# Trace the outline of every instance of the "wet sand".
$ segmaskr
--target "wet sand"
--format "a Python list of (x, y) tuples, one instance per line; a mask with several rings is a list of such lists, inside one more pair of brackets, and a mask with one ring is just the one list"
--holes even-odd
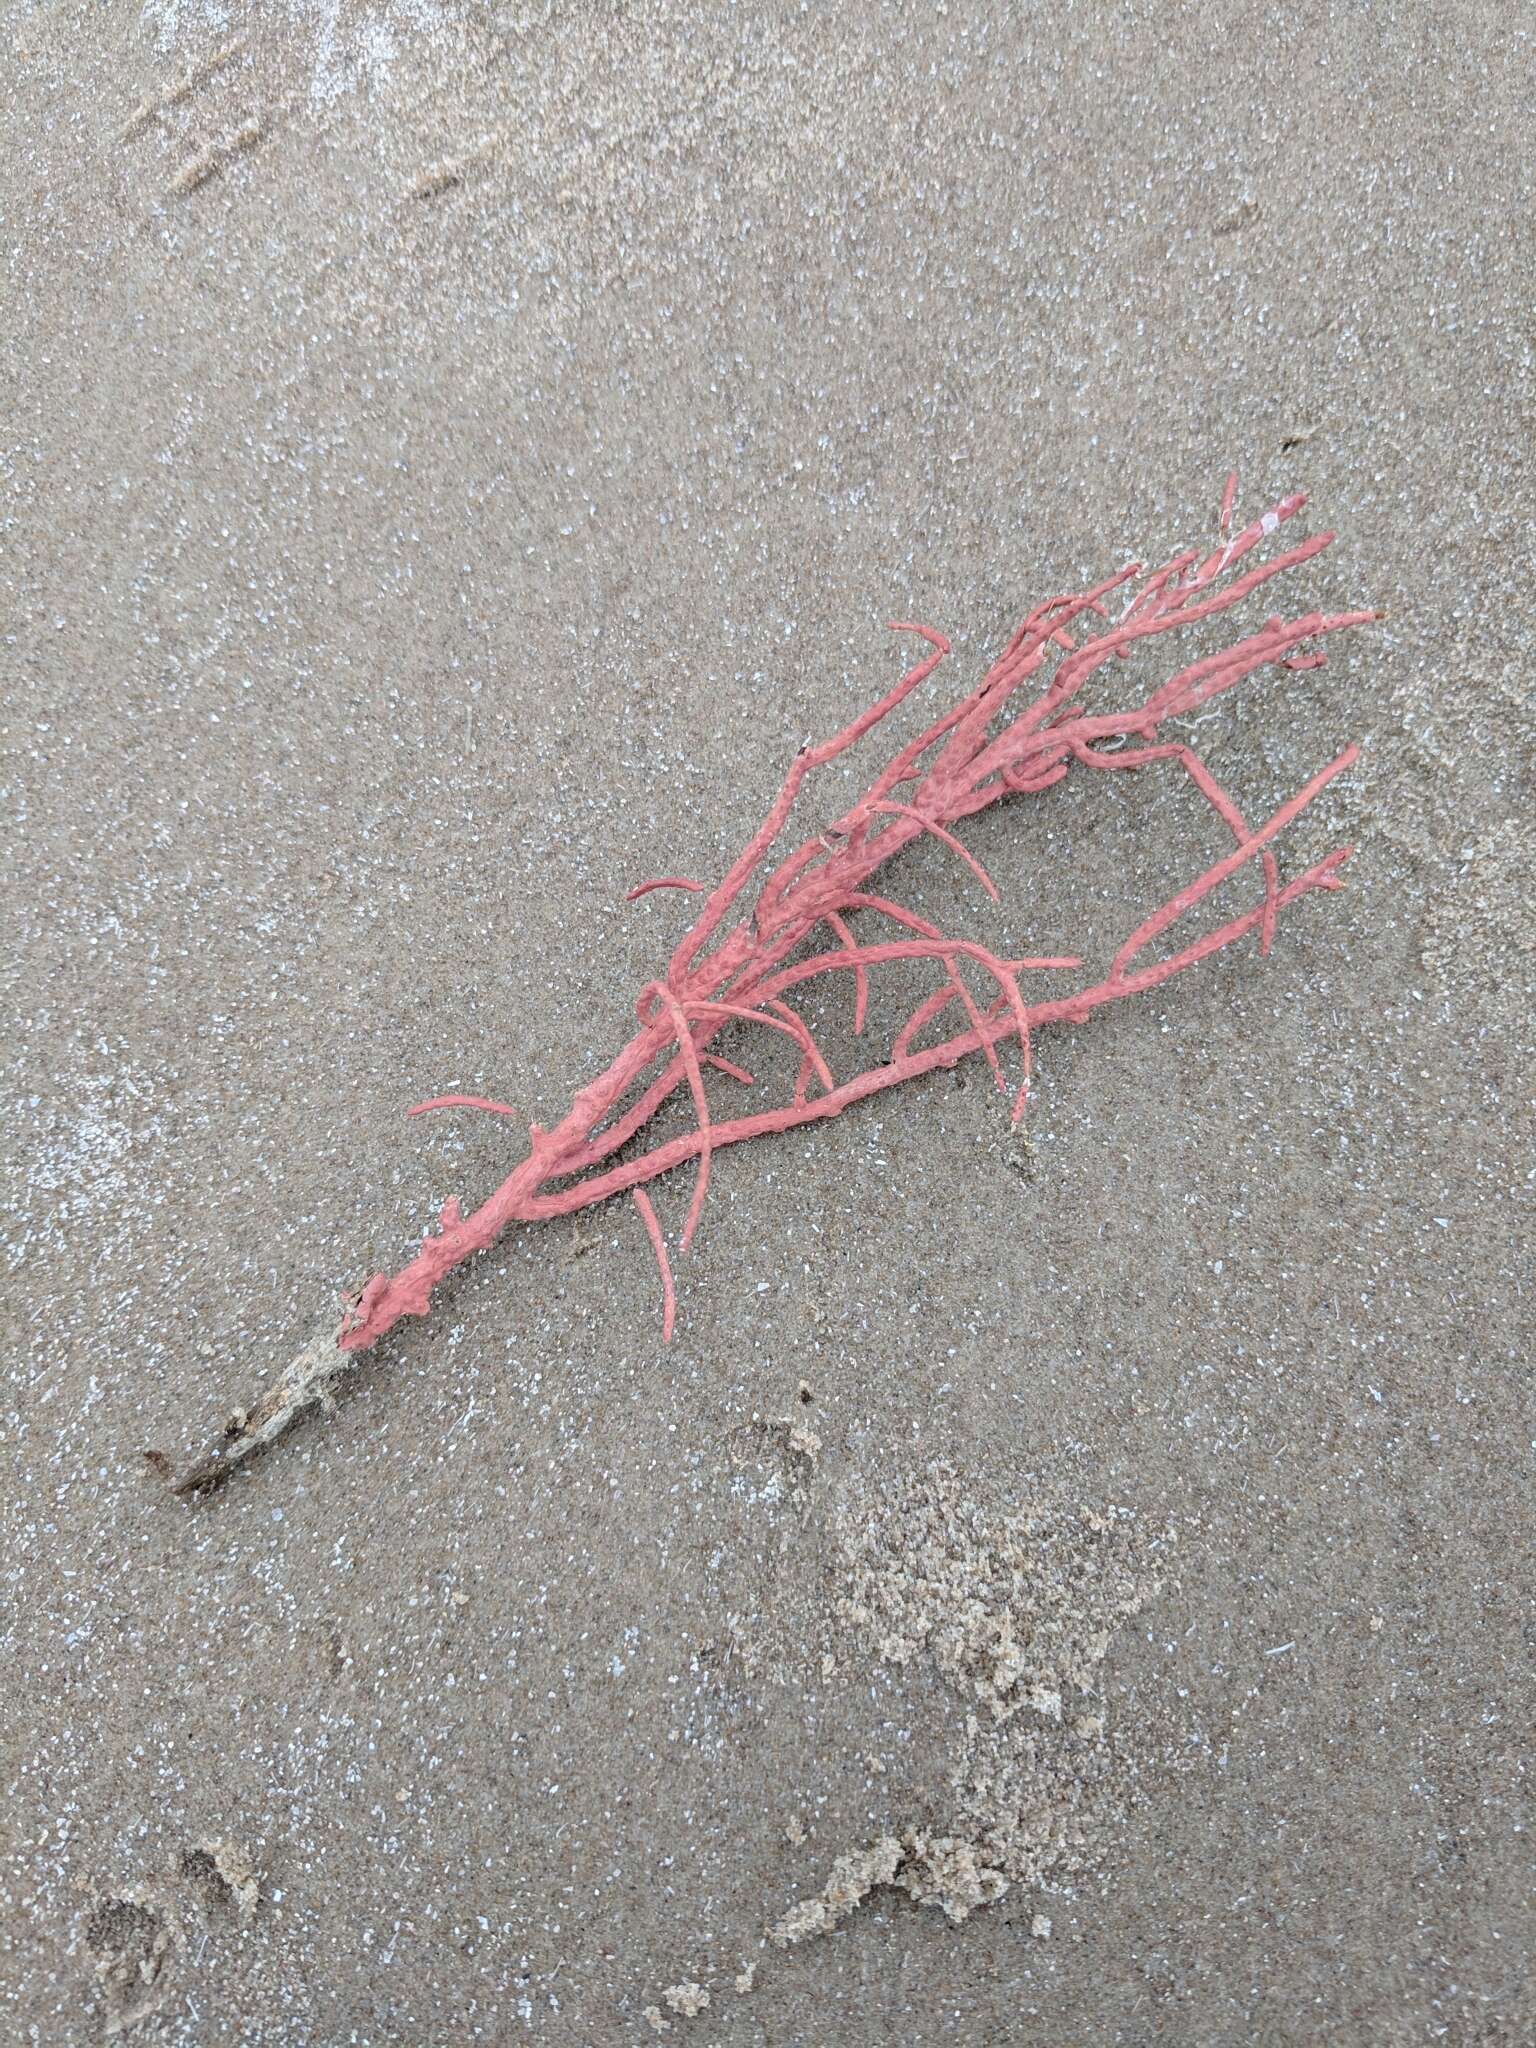
[[(1536, 2039), (1531, 1860), (1532, 810), (1532, 28), (1509, 7), (914, 9), (286, 5), (248, 26), (220, 5), (0, 10), (11, 102), (0, 144), (7, 278), (0, 472), (5, 768), (5, 1394), (0, 1404), (0, 2032), (26, 2042), (341, 2043), (1525, 2043)], [(973, 673), (1037, 600), (1210, 534), (1229, 467), (1246, 517), (1290, 488), (1341, 538), (1283, 593), (1289, 606), (1385, 606), (1318, 670), (1253, 678), (1189, 735), (1256, 818), (1354, 738), (1363, 759), (1280, 846), (1284, 873), (1351, 841), (1348, 890), (1294, 907), (1267, 962), (1249, 945), (1039, 1047), (1027, 1152), (981, 1067), (931, 1079), (806, 1134), (723, 1154), (665, 1351), (650, 1249), (626, 1205), (508, 1237), (213, 1503), (175, 1501), (143, 1453), (194, 1454), (367, 1272), (398, 1265), (448, 1197), (481, 1198), (521, 1156), (500, 1119), (400, 1114), (443, 1090), (490, 1095), (547, 1124), (621, 1040), (687, 909), (624, 891), (654, 873), (721, 874), (806, 736), (831, 734), (899, 672), (886, 618), (929, 620)], [(902, 895), (948, 931), (1095, 960), (1222, 847), (1192, 792), (1154, 770), (1024, 800), (975, 824), (1000, 907), (937, 845), (903, 860)], [(870, 1030), (892, 1028), (928, 985), (919, 970), (880, 993)], [(683, 1175), (656, 1190), (674, 1243), (689, 1197)]]

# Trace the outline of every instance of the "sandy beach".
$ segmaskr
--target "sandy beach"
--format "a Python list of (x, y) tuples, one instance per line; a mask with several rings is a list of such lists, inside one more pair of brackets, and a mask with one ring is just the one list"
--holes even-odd
[[(0, 648), (5, 808), (0, 1518), (0, 2036), (21, 2043), (445, 2048), (451, 2042), (823, 2048), (900, 2043), (1515, 2048), (1536, 2044), (1533, 1588), (1536, 716), (1532, 701), (1536, 19), (1508, 4), (971, 7), (351, 4), (0, 5), (5, 317), (0, 353)], [(166, 1487), (368, 1274), (401, 1266), (449, 1200), (481, 1201), (624, 1040), (698, 899), (625, 893), (653, 875), (717, 880), (758, 825), (798, 746), (841, 729), (913, 659), (887, 620), (942, 630), (955, 680), (895, 714), (904, 739), (971, 685), (1035, 603), (1218, 539), (1218, 501), (1235, 469), (1238, 524), (1303, 491), (1291, 534), (1339, 537), (1272, 591), (1274, 609), (1382, 609), (1312, 667), (1264, 670), (1178, 726), (1257, 820), (1354, 740), (1361, 757), (1274, 846), (1283, 879), (1348, 844), (1347, 888), (1288, 906), (1267, 959), (1252, 939), (1075, 1027), (1041, 1031), (1023, 1137), (978, 1056), (801, 1130), (720, 1152), (694, 1248), (677, 1253), (692, 1173), (653, 1185), (679, 1297), (665, 1347), (653, 1253), (628, 1202), (509, 1233), (340, 1380), (334, 1401), (202, 1502)], [(1227, 848), (1176, 762), (1018, 796), (965, 829), (1001, 900), (935, 841), (899, 857), (903, 901), (998, 953), (1076, 953), (1100, 972), (1137, 922)], [(837, 817), (885, 758), (877, 743), (806, 786), (807, 831)], [(868, 1038), (883, 1046), (934, 980), (911, 961), (872, 988)], [(1195, 637), (1091, 684), (1095, 704), (1222, 643)], [(844, 988), (814, 1013), (833, 1066), (855, 1059)], [(402, 1113), (443, 1092), (495, 1098), (516, 1116)]]

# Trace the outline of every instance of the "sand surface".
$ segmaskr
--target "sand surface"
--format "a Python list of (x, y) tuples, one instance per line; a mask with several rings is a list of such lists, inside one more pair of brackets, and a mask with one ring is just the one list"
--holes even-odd
[[(31, 2043), (601, 2043), (1533, 2043), (1532, 1593), (1533, 371), (1532, 15), (1498, 4), (913, 6), (10, 5), (0, 6), (5, 307), (0, 398), (0, 674), (4, 687), (4, 1389), (0, 1396), (0, 2037)], [(720, 874), (805, 736), (831, 733), (896, 676), (888, 617), (932, 621), (973, 669), (1036, 600), (1210, 532), (1229, 466), (1248, 514), (1293, 487), (1341, 537), (1286, 601), (1389, 609), (1319, 670), (1257, 678), (1203, 715), (1197, 743), (1258, 817), (1353, 737), (1364, 757), (1283, 845), (1285, 871), (1353, 840), (1349, 890), (1297, 905), (1267, 963), (1250, 946), (1041, 1045), (1027, 1155), (981, 1070), (929, 1080), (805, 1135), (724, 1155), (664, 1353), (650, 1251), (627, 1205), (510, 1237), (214, 1503), (174, 1501), (142, 1455), (195, 1453), (351, 1286), (516, 1163), (516, 1125), (400, 1112), (442, 1089), (488, 1093), (548, 1122), (616, 1045), (683, 922), (676, 897), (622, 898), (652, 873)], [(906, 861), (905, 897), (952, 931), (1096, 959), (1221, 846), (1189, 790), (1149, 773), (1076, 784), (976, 823), (1001, 909), (937, 846)], [(675, 1238), (687, 1176), (656, 1194)]]

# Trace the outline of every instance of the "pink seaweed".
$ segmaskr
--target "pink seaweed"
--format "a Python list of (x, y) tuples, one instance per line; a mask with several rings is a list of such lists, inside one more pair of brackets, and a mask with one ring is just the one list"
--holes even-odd
[[(1339, 887), (1343, 847), (1283, 885), (1272, 843), (1358, 755), (1349, 746), (1255, 830), (1191, 745), (1159, 731), (1266, 665), (1287, 673), (1324, 663), (1318, 640), (1382, 616), (1371, 609), (1270, 619), (1245, 638), (1190, 663), (1129, 709), (1089, 714), (1079, 702), (1085, 683), (1139, 644), (1215, 616), (1328, 547), (1334, 535), (1321, 533), (1233, 577), (1230, 572), (1305, 504), (1295, 493), (1232, 536), (1236, 475), (1222, 489), (1217, 551), (1184, 551), (1147, 575), (1133, 563), (1081, 594), (1052, 598), (1030, 612), (977, 686), (894, 754), (851, 809), (760, 874), (809, 774), (864, 738), (930, 676), (951, 650), (943, 635), (924, 625), (893, 626), (925, 638), (931, 651), (833, 739), (799, 750), (760, 828), (712, 891), (679, 876), (639, 884), (628, 901), (662, 890), (697, 891), (706, 899), (660, 976), (640, 992), (636, 1033), (550, 1130), (531, 1127), (528, 1156), (472, 1214), (446, 1204), (439, 1228), (396, 1275), (374, 1275), (344, 1314), (336, 1342), (348, 1353), (372, 1346), (403, 1316), (424, 1314), (439, 1283), (513, 1224), (539, 1222), (631, 1193), (656, 1257), (663, 1287), (663, 1339), (672, 1335), (677, 1300), (664, 1235), (645, 1187), (692, 1160), (697, 1173), (680, 1242), (692, 1244), (718, 1156), (727, 1147), (826, 1120), (872, 1096), (980, 1053), (1003, 1088), (1002, 1048), (1017, 1045), (1024, 1073), (1012, 1103), (1015, 1122), (1028, 1099), (1032, 1039), (1045, 1026), (1082, 1023), (1101, 1006), (1146, 991), (1256, 930), (1267, 955), (1282, 911), (1308, 893)], [(1067, 994), (1025, 999), (1020, 974), (1078, 969), (1075, 954), (1008, 959), (956, 937), (867, 886), (875, 873), (920, 838), (935, 837), (963, 858), (994, 898), (997, 884), (950, 828), (1005, 797), (1042, 794), (1077, 768), (1128, 773), (1165, 760), (1177, 764), (1226, 829), (1232, 848), (1135, 925), (1103, 977)], [(853, 976), (855, 1036), (865, 1029), (870, 975), (925, 961), (939, 968), (941, 985), (917, 1002), (886, 1057), (839, 1081), (788, 991), (841, 972)], [(801, 1054), (790, 1098), (745, 1116), (722, 1118), (709, 1108), (706, 1068), (753, 1086), (752, 1074), (710, 1048), (721, 1032), (756, 1025), (790, 1038)], [(1259, 903), (1148, 966), (1135, 966), (1143, 951), (1244, 867), (1257, 861), (1264, 885)], [(618, 1159), (682, 1087), (692, 1101), (694, 1129)], [(953, 1002), (964, 1012), (965, 1029), (933, 1045), (913, 1046)], [(411, 1111), (465, 1107), (511, 1115), (507, 1105), (479, 1097), (444, 1094)], [(984, 1014), (964, 980), (962, 961), (982, 967), (999, 992)], [(1022, 711), (1010, 702), (1054, 652), (1056, 668)], [(862, 937), (850, 920), (879, 919), (899, 935)], [(836, 941), (828, 952), (803, 952), (819, 925)], [(1116, 618), (1104, 600), (1140, 578)], [(743, 915), (736, 905), (756, 878), (757, 897)], [(1075, 637), (1094, 618), (1104, 629)]]

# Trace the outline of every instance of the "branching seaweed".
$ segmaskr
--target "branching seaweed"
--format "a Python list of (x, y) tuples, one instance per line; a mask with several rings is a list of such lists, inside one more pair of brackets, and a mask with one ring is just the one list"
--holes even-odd
[[(180, 1493), (205, 1492), (328, 1390), (338, 1371), (407, 1316), (424, 1316), (444, 1279), (515, 1224), (543, 1222), (630, 1194), (661, 1270), (664, 1340), (672, 1336), (677, 1295), (663, 1231), (645, 1189), (690, 1161), (696, 1170), (680, 1247), (693, 1242), (717, 1157), (726, 1147), (826, 1120), (868, 1098), (979, 1053), (1006, 1091), (1002, 1049), (1016, 1045), (1023, 1073), (1011, 1100), (1016, 1124), (1029, 1098), (1032, 1038), (1045, 1026), (1080, 1023), (1104, 1005), (1147, 991), (1256, 930), (1261, 954), (1269, 953), (1280, 913), (1311, 891), (1339, 888), (1344, 847), (1282, 884), (1273, 842), (1358, 755), (1350, 745), (1255, 829), (1192, 747), (1161, 730), (1265, 666), (1298, 671), (1323, 663), (1320, 639), (1382, 616), (1371, 609), (1270, 618), (1245, 637), (1180, 669), (1132, 709), (1090, 713), (1080, 700), (1084, 686), (1137, 645), (1225, 612), (1328, 547), (1334, 535), (1321, 533), (1253, 566), (1239, 567), (1306, 502), (1293, 494), (1233, 535), (1234, 478), (1223, 493), (1218, 547), (1181, 553), (1148, 575), (1134, 562), (1081, 594), (1053, 597), (1031, 611), (977, 686), (891, 757), (853, 807), (763, 872), (807, 778), (867, 736), (934, 673), (951, 649), (928, 625), (895, 624), (927, 642), (927, 651), (887, 693), (832, 739), (799, 750), (763, 823), (714, 889), (675, 875), (639, 884), (630, 901), (667, 888), (706, 897), (663, 972), (639, 993), (636, 1033), (550, 1130), (532, 1125), (527, 1156), (471, 1214), (451, 1200), (413, 1258), (394, 1275), (376, 1274), (346, 1306), (339, 1325), (306, 1348), (254, 1408), (233, 1418), (223, 1442), (178, 1483)], [(920, 838), (937, 840), (996, 899), (997, 885), (953, 829), (1003, 798), (1042, 794), (1074, 770), (1126, 773), (1163, 761), (1177, 764), (1231, 837), (1231, 849), (1134, 926), (1103, 976), (1064, 994), (1026, 994), (1024, 977), (1078, 970), (1077, 955), (1011, 958), (949, 933), (869, 886), (876, 873)], [(925, 963), (938, 975), (881, 1056), (839, 1079), (790, 995), (835, 975), (852, 979), (855, 1036), (864, 1036), (871, 973)], [(707, 1071), (755, 1088), (753, 1074), (712, 1048), (732, 1026), (786, 1037), (801, 1055), (790, 1097), (746, 1114), (722, 1115), (709, 1104)], [(1144, 962), (1148, 947), (1250, 863), (1263, 880), (1259, 901), (1176, 951)], [(640, 1140), (658, 1111), (686, 1088), (695, 1127), (647, 1146)], [(446, 1094), (416, 1105), (410, 1115), (463, 1107), (508, 1116), (507, 1105), (479, 1097)], [(934, 1041), (927, 1035), (954, 1009), (964, 1027)], [(986, 975), (992, 993), (978, 998), (966, 971)]]

